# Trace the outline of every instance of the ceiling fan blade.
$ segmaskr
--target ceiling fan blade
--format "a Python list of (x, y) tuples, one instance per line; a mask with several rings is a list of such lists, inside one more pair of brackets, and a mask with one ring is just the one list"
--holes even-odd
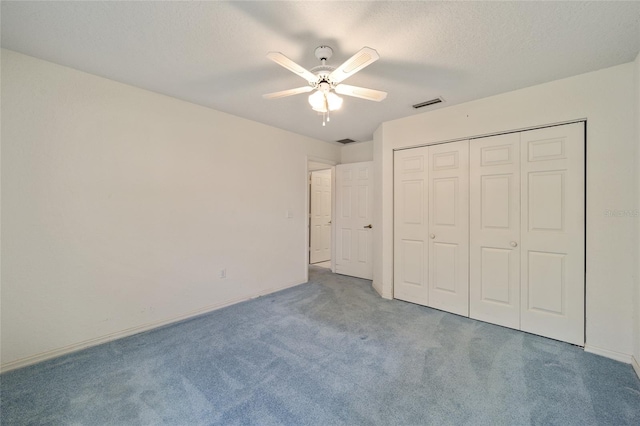
[(306, 93), (311, 91), (314, 89), (310, 86), (305, 86), (297, 88), (281, 91), (262, 95), (264, 99), (275, 99), (294, 95), (302, 93)]
[(363, 47), (363, 48), (337, 68), (329, 75), (330, 80), (335, 83), (339, 83), (346, 79), (365, 67), (378, 60), (379, 56), (376, 50), (368, 47)]
[(315, 82), (318, 78), (316, 75), (299, 65), (281, 53), (279, 52), (268, 52), (267, 57), (276, 63), (298, 75), (304, 79), (309, 82)]
[(375, 101), (379, 102), (383, 100), (387, 97), (387, 92), (377, 90), (354, 86), (343, 84), (339, 84), (334, 89), (336, 93), (349, 96), (356, 97), (368, 100)]

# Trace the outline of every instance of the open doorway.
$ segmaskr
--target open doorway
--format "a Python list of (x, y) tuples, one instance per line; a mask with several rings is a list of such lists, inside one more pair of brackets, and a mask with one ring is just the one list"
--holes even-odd
[(334, 250), (333, 233), (333, 223), (334, 207), (333, 203), (334, 181), (334, 165), (320, 161), (308, 160), (308, 229), (308, 264), (331, 269)]
[(323, 169), (309, 172), (310, 176), (309, 231), (309, 263), (321, 266), (326, 266), (326, 262), (330, 264), (332, 256), (331, 238), (332, 218), (331, 202), (332, 194), (331, 185), (332, 173), (332, 169)]

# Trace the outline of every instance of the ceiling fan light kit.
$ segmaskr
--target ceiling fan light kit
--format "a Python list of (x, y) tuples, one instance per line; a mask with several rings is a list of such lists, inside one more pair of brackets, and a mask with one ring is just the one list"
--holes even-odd
[(340, 109), (344, 100), (332, 92), (325, 92), (317, 91), (309, 96), (309, 102), (312, 107), (312, 109), (318, 112), (323, 113)]
[(267, 57), (276, 63), (305, 79), (310, 85), (263, 95), (264, 99), (274, 99), (315, 91), (307, 98), (313, 110), (323, 114), (323, 127), (330, 120), (329, 111), (335, 111), (341, 108), (343, 100), (338, 94), (379, 102), (386, 98), (387, 92), (341, 84), (347, 78), (379, 59), (379, 55), (375, 50), (368, 47), (363, 48), (337, 68), (326, 65), (326, 61), (331, 58), (333, 51), (329, 46), (320, 46), (314, 50), (316, 58), (321, 61), (321, 65), (315, 67), (310, 70), (306, 69), (279, 52), (268, 52)]

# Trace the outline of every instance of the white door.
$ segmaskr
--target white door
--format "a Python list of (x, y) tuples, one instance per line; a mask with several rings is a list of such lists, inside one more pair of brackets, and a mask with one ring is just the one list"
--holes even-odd
[(470, 142), (470, 317), (516, 329), (520, 327), (520, 132), (504, 135), (475, 139)]
[(423, 305), (429, 305), (428, 278), (428, 184), (428, 147), (411, 149), (394, 152), (394, 294), (394, 298)]
[(585, 218), (584, 143), (584, 123), (574, 124), (521, 132), (521, 188), (522, 210), (521, 263), (521, 326), (522, 330), (579, 345), (584, 345), (584, 223)]
[(331, 169), (327, 170), (315, 171), (311, 172), (310, 223), (310, 263), (319, 263), (331, 260)]
[(462, 141), (430, 146), (428, 151), (429, 169), (429, 246), (428, 250), (429, 268), (429, 306), (439, 309), (465, 316), (469, 315), (469, 197), (469, 141)]
[(372, 250), (373, 171), (373, 162), (362, 162), (336, 166), (336, 245), (335, 268), (336, 273), (368, 279), (373, 279)]

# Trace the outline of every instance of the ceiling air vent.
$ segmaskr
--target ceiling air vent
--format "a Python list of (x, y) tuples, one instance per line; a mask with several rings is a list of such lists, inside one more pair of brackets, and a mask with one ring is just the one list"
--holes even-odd
[(440, 97), (439, 97), (427, 101), (412, 105), (414, 109), (416, 109), (432, 105), (440, 103), (444, 102), (442, 101), (444, 100)]
[(345, 144), (356, 142), (355, 140), (348, 138), (344, 139), (338, 140), (336, 142), (340, 143)]

